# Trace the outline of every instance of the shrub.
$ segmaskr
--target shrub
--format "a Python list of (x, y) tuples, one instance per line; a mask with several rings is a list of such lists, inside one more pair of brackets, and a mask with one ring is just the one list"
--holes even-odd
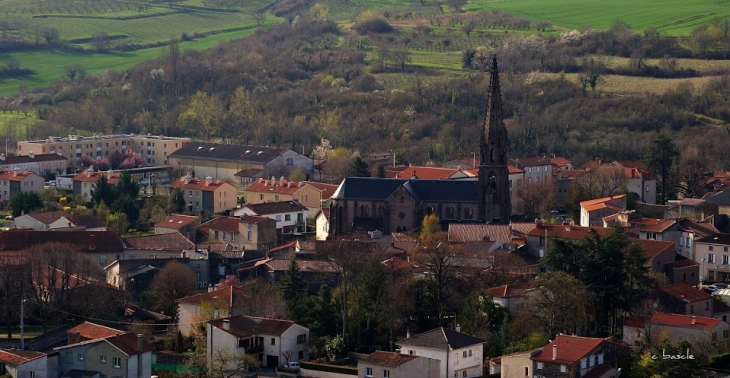
[(387, 21), (383, 19), (378, 17), (374, 17), (366, 20), (361, 21), (357, 23), (353, 26), (353, 29), (360, 34), (363, 35), (370, 33), (390, 33), (394, 31), (394, 29)]

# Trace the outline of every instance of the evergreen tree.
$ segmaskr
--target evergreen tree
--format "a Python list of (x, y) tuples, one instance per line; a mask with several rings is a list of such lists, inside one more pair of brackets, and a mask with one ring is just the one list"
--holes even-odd
[(140, 188), (139, 184), (134, 180), (129, 172), (125, 171), (121, 172), (120, 180), (116, 184), (114, 188), (118, 197), (127, 194), (130, 198), (135, 199), (137, 198), (139, 194)]
[(377, 167), (377, 170), (376, 177), (383, 178), (387, 177), (386, 176), (385, 166), (383, 164), (379, 164)]
[(289, 303), (291, 308), (292, 304), (295, 304), (307, 294), (307, 282), (301, 277), (301, 272), (295, 259), (291, 259), (287, 270), (279, 283), (281, 293), (284, 299)]
[(91, 190), (91, 201), (93, 205), (96, 205), (103, 201), (106, 204), (110, 204), (114, 202), (115, 198), (115, 194), (113, 186), (109, 184), (106, 175), (100, 175), (97, 179), (93, 186)]
[(370, 177), (370, 173), (367, 162), (366, 162), (359, 156), (355, 156), (351, 161), (348, 167), (347, 172), (347, 177)]
[(171, 193), (169, 198), (170, 202), (170, 210), (176, 213), (184, 212), (186, 203), (184, 196), (184, 192), (179, 188), (174, 188)]
[(140, 213), (140, 209), (138, 205), (134, 199), (125, 193), (117, 197), (113, 204), (111, 208), (113, 212), (118, 213), (125, 213), (130, 223), (136, 223), (139, 218)]
[(645, 163), (648, 169), (652, 171), (658, 176), (659, 182), (658, 204), (666, 204), (668, 199), (674, 196), (672, 188), (673, 187), (671, 174), (673, 165), (675, 160), (679, 155), (679, 151), (673, 141), (666, 134), (659, 134), (651, 143), (645, 158)]
[(15, 195), (9, 204), (13, 216), (16, 217), (21, 215), (26, 214), (33, 210), (38, 209), (43, 207), (43, 202), (41, 197), (38, 193), (34, 192), (20, 192)]

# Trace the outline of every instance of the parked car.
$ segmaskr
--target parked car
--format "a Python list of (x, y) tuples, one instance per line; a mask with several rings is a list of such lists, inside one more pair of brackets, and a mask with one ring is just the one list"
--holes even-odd
[(284, 366), (290, 369), (299, 369), (300, 367), (300, 366), (299, 362), (290, 362)]
[(714, 286), (721, 289), (726, 289), (730, 286), (726, 283), (715, 283)]

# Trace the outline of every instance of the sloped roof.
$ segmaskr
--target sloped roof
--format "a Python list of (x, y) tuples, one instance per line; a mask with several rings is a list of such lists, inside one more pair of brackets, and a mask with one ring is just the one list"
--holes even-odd
[(711, 222), (707, 221), (703, 221), (697, 222), (687, 219), (683, 219), (679, 221), (678, 228), (682, 231), (688, 232), (692, 232), (698, 237), (708, 236), (720, 233)]
[(225, 186), (229, 186), (235, 188), (232, 184), (222, 180), (211, 179), (211, 180), (197, 178), (197, 177), (188, 179), (191, 180), (186, 183), (187, 178), (183, 177), (181, 179), (177, 180), (170, 184), (170, 188), (178, 188), (184, 190), (197, 190), (210, 192), (214, 192), (220, 188)]
[(559, 167), (571, 165), (569, 164), (573, 163), (569, 160), (562, 157), (556, 157), (552, 158), (549, 158), (550, 161), (552, 165)]
[[(290, 320), (269, 319), (265, 318), (239, 315), (231, 317), (209, 321), (208, 323), (223, 331), (238, 337), (243, 337), (251, 335), (281, 335), (293, 325), (296, 324)], [(228, 320), (230, 325), (230, 330), (223, 329), (224, 320)]]
[(730, 245), (730, 234), (718, 233), (713, 235), (707, 236), (697, 239), (695, 239), (695, 243), (721, 244), (722, 245)]
[[(706, 329), (712, 329), (722, 321), (719, 319), (697, 316), (665, 313), (657, 312), (650, 318), (649, 322), (653, 324), (673, 326), (689, 328)], [(692, 323), (694, 319), (694, 325)]]
[(30, 171), (24, 170), (18, 170), (0, 169), (0, 180), (18, 181), (22, 181), (27, 178), (33, 176), (42, 178), (42, 177)]
[(178, 214), (174, 214), (163, 219), (155, 224), (155, 227), (168, 228), (175, 229), (179, 229), (200, 220), (199, 216), (191, 216)]
[(652, 222), (653, 224), (647, 227), (643, 228), (643, 230), (641, 231), (652, 232), (663, 232), (675, 224), (676, 224), (676, 220), (672, 219), (668, 219), (670, 220), (656, 220)]
[(586, 207), (592, 205), (599, 204), (607, 202), (625, 197), (624, 193), (623, 195), (619, 195), (608, 197), (606, 197), (590, 200), (580, 202), (580, 206), (582, 207)]
[[(559, 335), (557, 338), (546, 346), (531, 359), (537, 361), (565, 364), (572, 365), (578, 362), (584, 357), (589, 354), (603, 343), (605, 339), (599, 338), (580, 337), (569, 335)], [(553, 360), (553, 346), (557, 346), (556, 354), (556, 358)]]
[[(121, 351), (128, 356), (136, 355), (139, 354), (138, 347), (138, 339), (136, 334), (130, 332), (126, 332), (103, 338), (99, 338), (85, 341), (79, 343), (71, 344), (55, 348), (53, 350), (60, 350), (72, 348), (83, 345), (93, 344), (107, 342)], [(142, 353), (154, 351), (154, 348), (146, 342), (142, 341)]]
[(168, 158), (193, 158), (203, 160), (232, 161), (239, 162), (268, 163), (287, 151), (287, 148), (276, 148), (270, 147), (224, 144), (195, 142), (191, 142), (184, 146), (169, 155)]
[(256, 204), (248, 204), (243, 207), (249, 209), (258, 215), (266, 215), (286, 213), (306, 211), (308, 210), (305, 206), (301, 205), (298, 201), (282, 201), (278, 202), (271, 202)]
[(304, 182), (294, 182), (286, 180), (281, 181), (279, 180), (272, 180), (261, 178), (248, 185), (244, 190), (248, 192), (272, 193), (292, 195), (298, 191), (304, 186)]
[(515, 297), (524, 296), (526, 292), (532, 288), (532, 285), (526, 284), (506, 284), (501, 286), (490, 288), (485, 290), (485, 292), (490, 294), (494, 297), (499, 298)]
[(670, 241), (663, 241), (640, 239), (631, 241), (633, 242), (637, 242), (643, 249), (648, 259), (652, 259), (669, 250), (674, 250), (675, 243)]
[(330, 198), (334, 194), (338, 187), (338, 185), (324, 183), (307, 181), (306, 180), (305, 184), (311, 186), (317, 189), (321, 192), (321, 199), (326, 200)]
[(414, 355), (405, 355), (398, 353), (378, 350), (372, 353), (364, 358), (360, 359), (360, 362), (379, 366), (390, 367), (397, 367), (414, 359), (418, 357)]
[(111, 231), (46, 231), (24, 230), (9, 230), (11, 231), (0, 232), (0, 250), (9, 251), (14, 251), (21, 250), (34, 245), (53, 242), (73, 244), (81, 251), (94, 252), (122, 252), (124, 248), (123, 242), (115, 232)]
[(580, 378), (600, 378), (604, 377), (605, 374), (613, 369), (614, 368), (609, 365), (605, 364), (599, 364), (594, 367), (590, 370), (584, 375)]
[(409, 180), (401, 179), (373, 178), (372, 177), (347, 177), (342, 182), (331, 198), (342, 199), (382, 200), (386, 200), (402, 185)]
[(186, 304), (199, 305), (203, 302), (211, 302), (220, 300), (225, 302), (228, 306), (229, 309), (243, 307), (245, 304), (245, 291), (241, 288), (233, 286), (229, 286), (227, 287), (218, 289), (208, 292), (177, 299), (176, 302), (182, 304)]
[(386, 178), (396, 178), (411, 179), (415, 174), (415, 178), (420, 179), (427, 179), (431, 180), (436, 179), (447, 179), (459, 171), (458, 169), (446, 168), (411, 166), (403, 170), (395, 172), (390, 171), (386, 171)]
[(404, 187), (410, 192), (413, 197), (420, 201), (467, 202), (478, 202), (477, 185), (477, 181), (472, 179), (458, 180), (410, 180), (404, 183)]
[(72, 216), (71, 212), (65, 211), (53, 211), (51, 212), (46, 212), (28, 213), (27, 216), (32, 218), (44, 224), (48, 225), (59, 220), (64, 217), (70, 220)]
[(707, 198), (706, 197), (706, 201), (720, 205), (730, 205), (730, 190), (726, 189), (711, 196)]
[(518, 167), (526, 167), (541, 166), (552, 165), (551, 161), (544, 157), (534, 157), (530, 158), (510, 159), (510, 163), (515, 165)]
[(567, 239), (579, 239), (590, 234), (591, 229), (595, 230), (600, 235), (605, 236), (610, 232), (610, 228), (598, 227), (586, 227), (571, 225), (560, 225), (536, 224), (536, 227), (527, 234), (531, 236), (546, 236)]
[(536, 227), (536, 224), (532, 222), (527, 222), (523, 223), (512, 223), (509, 225), (485, 224), (449, 224), (448, 235), (449, 242), (481, 241), (488, 237), (489, 240), (507, 244), (511, 243), (510, 229), (513, 236), (524, 237)]
[(397, 345), (406, 346), (421, 347), (441, 350), (460, 349), (472, 345), (483, 344), (485, 340), (474, 337), (442, 327), (440, 327), (396, 342)]
[(684, 301), (690, 303), (711, 299), (712, 297), (710, 294), (698, 289), (695, 287), (683, 282), (676, 284), (659, 288), (659, 290), (671, 295), (676, 298)]
[(20, 365), (33, 360), (46, 356), (46, 354), (41, 352), (24, 350), (12, 349), (0, 349), (0, 362), (8, 363), (14, 365)]
[(94, 183), (102, 176), (107, 176), (107, 183), (111, 185), (116, 184), (120, 179), (120, 174), (117, 172), (106, 171), (106, 172), (97, 171), (91, 172), (85, 171), (80, 173), (73, 177), (73, 181), (78, 181), (83, 182)]
[(195, 244), (178, 232), (161, 234), (135, 237), (127, 237), (123, 239), (126, 245), (129, 249), (168, 251), (177, 251), (190, 250), (194, 248)]
[(95, 228), (106, 227), (106, 224), (100, 219), (92, 215), (73, 215), (72, 221), (78, 226), (82, 226), (86, 228)]
[(695, 261), (691, 259), (685, 257), (681, 255), (677, 254), (674, 262), (664, 265), (673, 268), (682, 268), (692, 266), (697, 266), (700, 264)]
[(205, 227), (206, 225), (209, 229), (228, 232), (239, 232), (239, 227), (240, 219), (236, 217), (223, 216), (219, 216), (204, 224)]
[[(332, 273), (337, 272), (337, 270), (330, 261), (318, 260), (295, 260), (301, 272), (309, 272)], [(291, 259), (270, 259), (264, 263), (270, 270), (277, 271), (286, 271), (290, 263)]]
[(74, 335), (78, 332), (82, 338), (89, 340), (104, 338), (117, 335), (125, 332), (123, 331), (86, 321), (68, 330), (67, 333), (69, 335)]
[(0, 164), (5, 165), (21, 164), (25, 163), (38, 162), (61, 161), (67, 161), (68, 159), (56, 153), (50, 153), (48, 154), (34, 154), (33, 158), (29, 155), (11, 156), (5, 156), (4, 159), (0, 160)]

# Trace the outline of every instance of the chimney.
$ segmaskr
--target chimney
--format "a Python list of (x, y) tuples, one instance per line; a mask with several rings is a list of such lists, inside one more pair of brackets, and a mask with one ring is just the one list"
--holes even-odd
[(94, 165), (90, 166), (87, 170), (87, 177), (91, 177), (94, 171), (93, 166)]
[(557, 358), (557, 345), (554, 344), (553, 347), (553, 351), (552, 360), (556, 360)]
[(30, 157), (28, 158), (34, 159), (35, 156), (33, 151), (31, 151), (28, 156)]
[(75, 343), (80, 343), (81, 341), (81, 335), (79, 331), (78, 330), (75, 334)]
[(144, 351), (144, 347), (143, 334), (137, 334), (137, 352), (139, 353), (143, 353)]
[(298, 184), (299, 184), (299, 187), (302, 187), (304, 184), (305, 183), (300, 181)]
[(209, 284), (208, 287), (208, 292), (211, 292), (215, 290), (213, 289), (215, 289), (213, 284)]
[(407, 329), (406, 339), (410, 338), (411, 336), (410, 331), (411, 330)]
[(258, 179), (259, 184), (260, 183), (264, 182), (264, 178), (262, 177)]
[(227, 331), (231, 330), (230, 329), (230, 320), (228, 319), (223, 319), (223, 329)]
[(456, 327), (456, 332), (460, 332), (460, 328), (461, 329), (459, 324), (457, 324)]
[(291, 181), (287, 182), (287, 187), (290, 188), (291, 186)]
[(691, 324), (694, 325), (696, 324), (696, 316), (692, 316), (692, 319)]
[(279, 185), (282, 187), (284, 186), (285, 180), (284, 176), (281, 176), (279, 181)]
[(17, 177), (18, 173), (18, 171), (17, 166), (13, 171), (13, 177)]
[(210, 176), (206, 176), (205, 181), (205, 186), (210, 186), (210, 185), (212, 182), (212, 177)]

